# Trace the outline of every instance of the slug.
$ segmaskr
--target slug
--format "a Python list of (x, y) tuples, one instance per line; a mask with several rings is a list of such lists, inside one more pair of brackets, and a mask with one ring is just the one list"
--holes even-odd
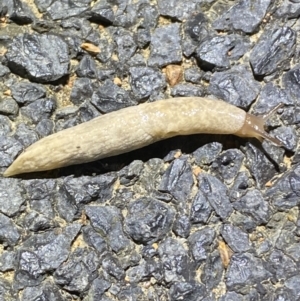
[(241, 109), (222, 101), (198, 97), (187, 97), (162, 100), (122, 109), (98, 117), (89, 121), (45, 137), (28, 147), (11, 165), (4, 173), (5, 178), (17, 174), (49, 170), (71, 165), (89, 162), (103, 158), (125, 153), (173, 136), (204, 133), (219, 134), (232, 134), (243, 137), (255, 137), (259, 139), (267, 139), (277, 145), (282, 146), (281, 142), (264, 131), (265, 120), (268, 116), (260, 117), (249, 114)]

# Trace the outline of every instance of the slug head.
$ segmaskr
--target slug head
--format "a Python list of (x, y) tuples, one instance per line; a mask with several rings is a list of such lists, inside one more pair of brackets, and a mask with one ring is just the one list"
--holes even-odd
[(265, 123), (272, 114), (277, 111), (278, 108), (282, 106), (282, 104), (281, 104), (277, 106), (272, 110), (272, 111), (267, 114), (263, 116), (257, 116), (250, 114), (246, 113), (246, 116), (244, 124), (242, 128), (236, 133), (234, 133), (238, 136), (245, 137), (254, 137), (261, 141), (265, 139), (269, 141), (278, 146), (283, 146), (282, 142), (265, 131), (264, 126), (265, 128)]

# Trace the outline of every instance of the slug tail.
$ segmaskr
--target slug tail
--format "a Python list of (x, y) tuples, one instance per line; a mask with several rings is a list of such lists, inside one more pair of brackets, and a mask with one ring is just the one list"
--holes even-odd
[(10, 166), (9, 168), (7, 168), (3, 174), (4, 177), (10, 177), (16, 174), (11, 168)]
[(33, 161), (34, 157), (32, 157), (31, 152), (25, 151), (19, 155), (11, 165), (7, 168), (3, 174), (4, 177), (10, 177), (15, 175), (22, 174), (30, 172), (38, 171), (40, 169), (36, 168), (39, 166), (34, 162), (39, 162), (39, 160), (34, 160)]
[(19, 165), (14, 161), (5, 171), (3, 174), (4, 177), (9, 177), (19, 174), (23, 173), (22, 167), (21, 169)]

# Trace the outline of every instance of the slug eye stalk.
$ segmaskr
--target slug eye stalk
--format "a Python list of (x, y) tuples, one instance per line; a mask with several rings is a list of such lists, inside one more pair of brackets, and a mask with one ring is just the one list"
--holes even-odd
[(269, 112), (266, 114), (261, 116), (257, 116), (250, 114), (246, 114), (245, 122), (243, 126), (236, 134), (237, 135), (243, 137), (254, 137), (261, 141), (265, 139), (269, 141), (278, 146), (283, 146), (283, 144), (280, 140), (275, 137), (273, 137), (268, 133), (265, 130), (265, 124), (268, 119), (275, 113), (278, 112), (276, 111), (284, 105), (281, 103), (274, 108)]

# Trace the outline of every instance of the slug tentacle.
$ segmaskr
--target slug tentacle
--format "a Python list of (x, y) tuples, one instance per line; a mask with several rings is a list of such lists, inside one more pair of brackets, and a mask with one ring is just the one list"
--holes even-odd
[(285, 104), (281, 103), (279, 104), (272, 109), (267, 113), (261, 116), (261, 117), (264, 121), (265, 122), (273, 115), (277, 112), (278, 109), (284, 106), (284, 105)]
[(265, 130), (265, 122), (275, 113), (276, 113), (279, 108), (283, 106), (282, 102), (270, 111), (266, 114), (261, 116), (257, 116), (250, 114), (247, 113), (246, 116), (245, 122), (243, 126), (239, 131), (235, 133), (235, 135), (243, 137), (254, 137), (261, 141), (265, 139), (277, 145), (278, 146), (283, 146), (283, 144), (280, 140), (275, 137), (273, 137), (268, 133)]

